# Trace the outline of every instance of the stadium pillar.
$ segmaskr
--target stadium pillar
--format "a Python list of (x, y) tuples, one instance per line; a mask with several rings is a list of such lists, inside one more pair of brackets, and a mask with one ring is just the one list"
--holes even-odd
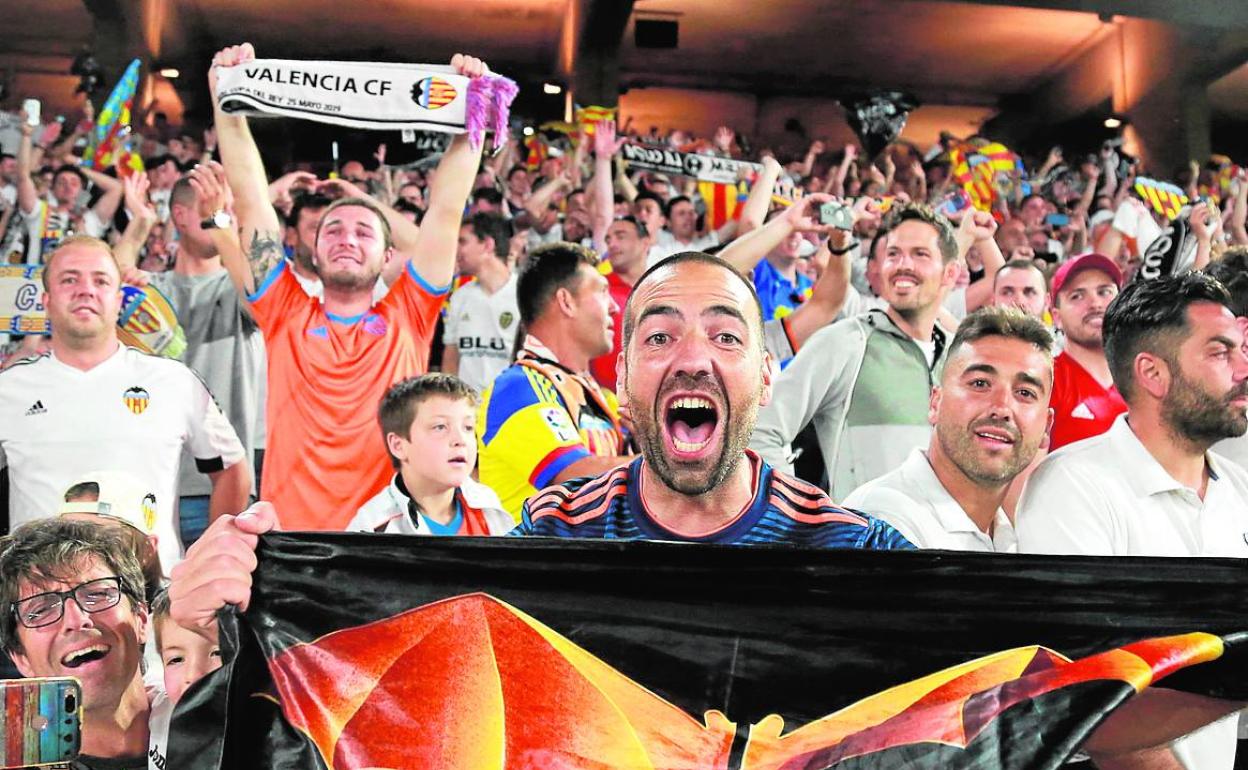
[(575, 103), (585, 106), (617, 107), (619, 94), (619, 54), (622, 37), (632, 11), (633, 0), (568, 0), (568, 8), (565, 14), (560, 47), (559, 70), (569, 87), (570, 97)]

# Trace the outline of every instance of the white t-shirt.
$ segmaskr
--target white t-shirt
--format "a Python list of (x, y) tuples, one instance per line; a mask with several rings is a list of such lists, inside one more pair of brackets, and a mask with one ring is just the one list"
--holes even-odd
[(149, 739), (148, 766), (149, 770), (167, 770), (168, 737), (174, 705), (162, 685), (147, 687), (150, 708), (148, 720), (149, 730)]
[(9, 467), (11, 482), (9, 519), (11, 527), (55, 514), (67, 488), (92, 471), (124, 471), (144, 481), (156, 497), (153, 531), (158, 537), (158, 551), (166, 574), (183, 556), (175, 510), (180, 456), (185, 445), (204, 474), (232, 466), (244, 458), (243, 448), (235, 432), (200, 379), (184, 364), (119, 345), (116, 353), (87, 372), (60, 362), (51, 352), (0, 372), (0, 467)]
[(935, 337), (926, 341), (912, 338), (914, 342), (924, 354), (929, 369), (934, 365), (936, 356), (936, 342)]
[(703, 251), (720, 245), (720, 241), (717, 233), (713, 231), (699, 237), (688, 243), (679, 242), (669, 230), (665, 229), (659, 231), (647, 255), (646, 265), (647, 269), (660, 261), (670, 256), (687, 251)]
[(550, 229), (545, 232), (540, 232), (535, 228), (529, 228), (526, 238), (526, 245), (529, 252), (543, 245), (557, 242), (563, 240), (563, 230), (561, 222), (554, 224)]
[(992, 537), (982, 531), (943, 486), (933, 470), (924, 450), (916, 447), (900, 467), (857, 488), (844, 499), (843, 506), (870, 514), (889, 523), (919, 548), (1007, 553), (1017, 551), (1017, 541), (1013, 525), (1003, 510), (998, 509), (994, 520)]
[(942, 306), (956, 319), (960, 321), (966, 317), (967, 313), (967, 302), (966, 297), (967, 287), (962, 287), (958, 286), (950, 290), (942, 302)]
[(853, 317), (868, 312), (873, 309), (879, 309), (883, 310), (887, 308), (887, 302), (882, 298), (870, 293), (864, 294), (851, 284), (847, 288), (844, 303), (835, 320)]
[(464, 285), (452, 294), (446, 316), (443, 343), (448, 347), (455, 346), (459, 353), (458, 376), (479, 392), (483, 392), (510, 363), (519, 321), (519, 314), (516, 291), (518, 275), (513, 271), (507, 282), (491, 295), (476, 280)]
[[(68, 214), (55, 211), (48, 211), (48, 202), (40, 199), (33, 212), (22, 212), (23, 220), (27, 235), (26, 264), (41, 264), (45, 237), (53, 248), (61, 240), (69, 236), (72, 223)], [(101, 221), (93, 209), (87, 209), (81, 217), (80, 228), (76, 233), (102, 238), (107, 229), (107, 225)], [(48, 217), (45, 222), (45, 211)]]
[[(1203, 502), (1195, 490), (1183, 486), (1165, 470), (1132, 432), (1126, 415), (1119, 416), (1105, 434), (1067, 445), (1048, 456), (1033, 472), (1021, 497), (1017, 519), (1018, 542), (1021, 553), (1182, 557), (1248, 557), (1248, 471), (1211, 452), (1205, 454), (1210, 476)], [(1237, 746), (1237, 717), (1233, 714), (1174, 743), (1175, 753), (1189, 770), (1231, 770)]]

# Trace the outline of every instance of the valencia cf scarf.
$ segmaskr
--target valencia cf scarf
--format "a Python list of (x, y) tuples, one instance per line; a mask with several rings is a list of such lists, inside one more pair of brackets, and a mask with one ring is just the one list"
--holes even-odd
[(874, 552), (526, 538), (425, 538), (392, 535), (301, 533), (261, 537), (251, 602), (245, 613), (220, 615), (224, 666), (188, 689), (174, 717), (168, 766), (192, 770), (268, 768), (594, 768), (598, 770), (776, 770), (788, 768), (951, 770), (1057, 770), (1115, 708), (1153, 685), (1232, 700), (1248, 696), (1248, 657), (1244, 654), (1248, 596), (1242, 560), (1055, 557), (943, 552)]
[(421, 130), (456, 134), (467, 133), (474, 146), (479, 146), (487, 130), (493, 131), (495, 147), (501, 146), (507, 139), (510, 106), (519, 88), (507, 77), (491, 74), (473, 80), (458, 74), (449, 66), (379, 63), (261, 59), (218, 70), (218, 100), (224, 112), (260, 116), (284, 116), (356, 128), (378, 130)]
[(762, 171), (761, 164), (717, 156), (682, 152), (670, 148), (632, 143), (621, 146), (622, 157), (631, 167), (678, 176), (689, 176), (701, 181), (735, 185), (743, 174), (753, 177)]

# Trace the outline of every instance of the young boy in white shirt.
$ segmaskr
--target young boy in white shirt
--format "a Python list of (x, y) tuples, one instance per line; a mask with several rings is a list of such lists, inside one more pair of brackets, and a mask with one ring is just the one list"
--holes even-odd
[(360, 508), (346, 530), (421, 535), (504, 535), (514, 527), (514, 520), (505, 510), (494, 491), (470, 478), (478, 456), (474, 430), (478, 397), (473, 389), (453, 374), (433, 373), (399, 381), (387, 391), (379, 406), (379, 421), (388, 452), (397, 472), (390, 485)]

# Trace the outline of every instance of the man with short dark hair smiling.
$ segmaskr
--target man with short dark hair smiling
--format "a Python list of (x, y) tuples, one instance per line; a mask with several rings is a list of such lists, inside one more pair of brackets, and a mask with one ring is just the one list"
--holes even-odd
[(1052, 384), (1052, 337), (1040, 321), (1015, 308), (985, 307), (966, 317), (953, 338), (939, 384), (933, 388), (928, 419), (935, 429), (926, 451), (915, 448), (902, 466), (856, 489), (843, 501), (847, 507), (868, 512), (892, 524), (917, 546), (928, 548), (1006, 552), (1017, 550), (1013, 524), (1002, 508), (1012, 482), (1033, 461), (1052, 419), (1048, 405)]

